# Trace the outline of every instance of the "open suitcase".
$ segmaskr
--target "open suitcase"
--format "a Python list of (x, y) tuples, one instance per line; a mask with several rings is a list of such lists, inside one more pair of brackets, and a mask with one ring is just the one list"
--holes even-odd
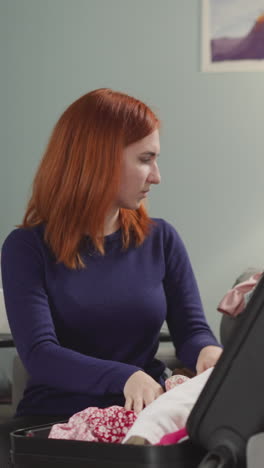
[[(262, 370), (262, 358), (264, 354), (264, 276), (263, 276), (244, 312), (238, 319), (239, 323), (192, 411), (187, 422), (190, 440), (175, 445), (163, 446), (147, 446), (119, 445), (100, 443), (47, 439), (50, 428), (48, 425), (17, 430), (11, 434), (12, 458), (15, 468), (144, 468), (228, 468), (245, 468), (246, 444), (250, 437), (264, 429), (264, 376)], [(29, 429), (32, 437), (27, 437)]]

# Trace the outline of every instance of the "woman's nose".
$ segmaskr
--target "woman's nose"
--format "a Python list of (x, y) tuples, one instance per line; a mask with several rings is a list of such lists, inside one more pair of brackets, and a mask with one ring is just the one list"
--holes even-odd
[(154, 184), (159, 184), (161, 180), (161, 178), (159, 168), (157, 163), (154, 163), (153, 167), (152, 168), (151, 172), (148, 179), (149, 183)]

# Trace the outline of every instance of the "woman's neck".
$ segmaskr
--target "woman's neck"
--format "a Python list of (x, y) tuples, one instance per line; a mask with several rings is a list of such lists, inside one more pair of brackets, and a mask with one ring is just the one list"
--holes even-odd
[(109, 235), (118, 230), (120, 226), (119, 211), (120, 210), (114, 210), (110, 212), (109, 213), (106, 217), (104, 225), (104, 236), (105, 236)]

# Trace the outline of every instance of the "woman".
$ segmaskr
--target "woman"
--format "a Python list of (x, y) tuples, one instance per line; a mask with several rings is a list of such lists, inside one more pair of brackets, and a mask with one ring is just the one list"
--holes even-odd
[(159, 150), (159, 119), (145, 104), (124, 94), (107, 89), (99, 89), (82, 96), (64, 112), (55, 127), (34, 181), (32, 194), (21, 226), (9, 235), (2, 248), (2, 274), (6, 307), (11, 330), (19, 354), (30, 376), (27, 388), (17, 410), (17, 416), (40, 415), (69, 416), (89, 406), (107, 407), (116, 404), (138, 412), (163, 393), (165, 364), (155, 359), (162, 322), (166, 320), (179, 357), (185, 365), (200, 372), (214, 365), (220, 354), (221, 350), (205, 319), (196, 283), (184, 245), (173, 227), (161, 219), (150, 220), (142, 203), (152, 185), (161, 182), (157, 161)]

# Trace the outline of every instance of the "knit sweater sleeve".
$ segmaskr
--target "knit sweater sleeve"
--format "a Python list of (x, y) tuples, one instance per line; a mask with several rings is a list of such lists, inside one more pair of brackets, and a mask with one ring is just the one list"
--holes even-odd
[(11, 331), (19, 354), (29, 375), (33, 377), (35, 383), (44, 384), (68, 392), (79, 392), (99, 395), (121, 393), (126, 381), (132, 374), (140, 369), (135, 366), (119, 362), (91, 357), (61, 346), (57, 337), (45, 283), (45, 273), (44, 268), (45, 258), (34, 233), (30, 230), (19, 229), (12, 232), (3, 244), (1, 257), (3, 286), (6, 309)]
[(187, 252), (183, 242), (174, 228), (166, 222), (164, 225), (164, 249), (166, 268), (166, 272), (164, 282), (164, 287), (167, 300), (167, 322), (179, 359), (188, 367), (195, 370), (196, 363), (199, 353), (203, 347), (210, 345), (220, 346), (212, 332), (206, 320), (197, 284)]

